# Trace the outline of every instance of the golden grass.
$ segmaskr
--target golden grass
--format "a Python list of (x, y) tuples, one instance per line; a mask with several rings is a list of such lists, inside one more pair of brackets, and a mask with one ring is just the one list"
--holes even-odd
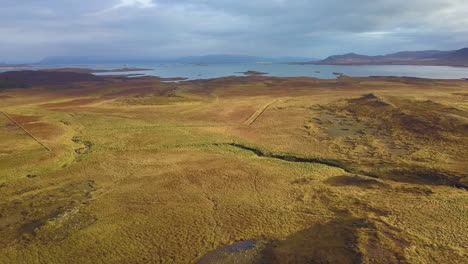
[[(322, 80), (310, 78), (230, 77), (212, 80), (166, 84), (147, 78), (131, 80), (110, 79), (100, 84), (82, 84), (79, 88), (66, 91), (34, 88), (30, 90), (6, 90), (0, 93), (0, 109), (24, 121), (30, 132), (54, 150), (48, 152), (6, 119), (0, 117), (0, 263), (195, 263), (212, 250), (243, 240), (255, 239), (263, 242), (243, 259), (234, 253), (217, 262), (232, 263), (242, 260), (262, 260), (268, 263), (463, 263), (467, 256), (468, 204), (466, 191), (454, 188), (455, 184), (463, 185), (466, 175), (467, 116), (465, 92), (468, 84), (462, 81), (437, 81), (394, 78), (343, 78), (339, 80)], [(339, 167), (312, 162), (297, 162), (293, 157), (339, 162)], [(274, 100), (275, 104), (265, 107), (250, 127), (243, 124), (263, 105)], [(247, 146), (253, 150), (239, 148), (235, 144)], [(255, 155), (256, 150), (269, 155)]]

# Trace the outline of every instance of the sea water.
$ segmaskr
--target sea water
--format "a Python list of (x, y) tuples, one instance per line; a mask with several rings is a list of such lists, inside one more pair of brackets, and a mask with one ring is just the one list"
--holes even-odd
[(425, 78), (438, 79), (461, 79), (468, 78), (468, 67), (432, 66), (385, 65), (359, 66), (350, 66), (299, 64), (266, 64), (246, 63), (224, 64), (210, 64), (206, 65), (192, 64), (151, 64), (145, 63), (139, 64), (134, 63), (130, 64), (94, 65), (44, 65), (28, 67), (22, 69), (33, 69), (56, 68), (71, 67), (101, 69), (136, 68), (147, 68), (153, 70), (143, 71), (121, 72), (114, 72), (96, 73), (100, 75), (140, 74), (170, 78), (179, 77), (186, 78), (190, 80), (197, 79), (206, 79), (230, 76), (243, 76), (243, 72), (251, 70), (261, 72), (266, 72), (265, 76), (288, 77), (312, 77), (329, 79), (336, 78), (335, 73), (341, 73), (348, 76), (357, 77), (380, 76), (401, 76)]

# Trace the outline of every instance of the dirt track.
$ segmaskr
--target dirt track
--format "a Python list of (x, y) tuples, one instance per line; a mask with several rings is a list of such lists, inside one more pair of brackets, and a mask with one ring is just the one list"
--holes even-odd
[(277, 101), (277, 99), (274, 100), (264, 105), (260, 108), (247, 119), (244, 123), (245, 125), (249, 126), (257, 120), (267, 109), (269, 107)]
[(47, 150), (50, 151), (51, 151), (51, 149), (43, 143), (27, 130), (6, 113), (4, 112), (2, 112), (5, 116), (15, 124), (21, 129), (25, 132), (32, 138)]

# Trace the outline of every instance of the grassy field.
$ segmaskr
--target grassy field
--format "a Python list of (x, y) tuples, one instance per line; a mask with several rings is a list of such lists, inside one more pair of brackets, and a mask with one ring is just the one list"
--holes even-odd
[[(96, 81), (33, 85), (23, 89), (0, 88), (0, 238), (0, 263), (430, 263), (466, 263), (468, 256), (468, 170), (468, 82), (461, 80), (434, 80), (390, 77), (356, 78), (343, 77), (333, 80), (252, 76), (168, 83), (152, 77), (131, 78), (105, 77)], [(6, 117), (11, 117), (20, 127)]]

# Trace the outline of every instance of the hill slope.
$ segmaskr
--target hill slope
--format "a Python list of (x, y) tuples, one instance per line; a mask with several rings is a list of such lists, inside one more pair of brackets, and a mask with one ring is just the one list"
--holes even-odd
[(323, 60), (316, 62), (310, 62), (311, 64), (328, 65), (429, 65), (452, 66), (457, 66), (468, 67), (468, 48), (452, 51), (427, 50), (425, 51), (406, 51), (389, 54), (386, 55), (372, 56), (363, 55), (352, 53), (331, 56)]

